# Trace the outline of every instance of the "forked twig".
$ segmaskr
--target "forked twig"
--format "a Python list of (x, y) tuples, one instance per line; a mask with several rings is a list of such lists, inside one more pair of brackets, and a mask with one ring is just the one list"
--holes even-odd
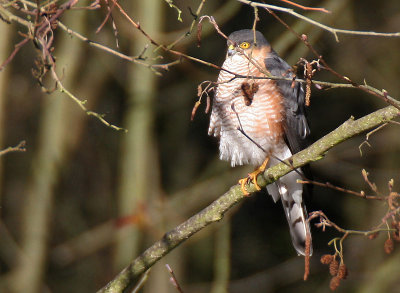
[(22, 141), (18, 143), (19, 144), (13, 147), (9, 147), (5, 149), (1, 150), (0, 151), (0, 156), (2, 156), (8, 153), (13, 152), (25, 152), (26, 150), (26, 141)]

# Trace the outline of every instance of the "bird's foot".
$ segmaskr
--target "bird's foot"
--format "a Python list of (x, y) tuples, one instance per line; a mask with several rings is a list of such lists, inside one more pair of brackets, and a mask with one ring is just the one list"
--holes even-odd
[(269, 157), (268, 156), (264, 162), (263, 162), (261, 166), (254, 171), (248, 174), (248, 176), (239, 180), (238, 182), (241, 186), (241, 190), (246, 197), (247, 195), (248, 197), (249, 193), (246, 189), (246, 186), (244, 186), (250, 182), (252, 182), (255, 186), (255, 187), (259, 192), (261, 189), (257, 182), (257, 177), (259, 174), (264, 172), (269, 161)]

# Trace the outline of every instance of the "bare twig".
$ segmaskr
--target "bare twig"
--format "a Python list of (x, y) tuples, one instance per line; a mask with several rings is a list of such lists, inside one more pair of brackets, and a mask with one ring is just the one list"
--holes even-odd
[(170, 278), (170, 282), (174, 285), (173, 286), (179, 291), (177, 292), (184, 293), (176, 278), (176, 277), (172, 269), (169, 265), (170, 264), (166, 264), (166, 267), (171, 276)]
[(81, 100), (74, 95), (68, 90), (64, 87), (60, 79), (55, 71), (55, 69), (53, 65), (51, 68), (51, 72), (53, 77), (56, 82), (58, 88), (59, 88), (60, 92), (64, 93), (80, 106), (79, 107), (87, 114), (87, 115), (96, 117), (99, 120), (104, 124), (109, 127), (115, 130), (127, 132), (127, 129), (120, 127), (117, 126), (110, 123), (106, 120), (104, 119), (104, 115), (102, 115), (93, 111), (88, 110), (86, 106), (85, 107), (86, 101), (87, 100)]
[(143, 287), (147, 280), (151, 269), (148, 269), (142, 276), (131, 292), (131, 293), (135, 293), (139, 292), (139, 290)]
[(310, 213), (309, 217), (309, 221), (310, 221), (316, 218), (319, 218), (319, 223), (318, 223), (314, 225), (320, 228), (322, 228), (324, 232), (326, 227), (331, 227), (340, 232), (344, 234), (344, 236), (340, 238), (342, 243), (343, 241), (348, 235), (353, 234), (367, 236), (383, 231), (390, 231), (393, 229), (389, 229), (385, 228), (384, 229), (380, 228), (375, 229), (366, 231), (351, 230), (342, 228), (335, 223), (329, 220), (327, 216), (321, 211), (314, 211)]
[(198, 18), (199, 13), (200, 14), (203, 7), (206, 1), (207, 0), (202, 0), (199, 4), (199, 5), (195, 13), (189, 8), (189, 11), (193, 17), (193, 20), (188, 31), (180, 36), (182, 37), (177, 38), (174, 42), (167, 46), (168, 49), (172, 49), (175, 45), (191, 34), (195, 26), (195, 24)]
[(197, 34), (198, 40), (198, 46), (200, 46), (201, 36), (202, 27), (202, 23), (204, 19), (208, 19), (209, 21), (214, 27), (218, 34), (220, 34), (224, 39), (228, 40), (228, 38), (220, 29), (218, 25), (213, 16), (203, 15), (204, 16), (200, 17), (197, 28), (198, 32)]
[(29, 39), (27, 37), (15, 45), (15, 47), (13, 51), (10, 55), (0, 66), (0, 71), (2, 71), (5, 67), (6, 66), (10, 63), (18, 52), (24, 45), (28, 43)]
[(318, 11), (326, 13), (330, 13), (330, 11), (329, 11), (324, 8), (309, 7), (301, 5), (297, 3), (287, 0), (279, 0), (285, 3), (287, 3), (293, 6), (300, 8), (304, 10), (314, 11)]
[(336, 186), (328, 182), (325, 183), (319, 182), (312, 180), (307, 179), (305, 180), (299, 180), (296, 182), (303, 184), (310, 184), (327, 188), (331, 189), (345, 193), (350, 194), (367, 199), (380, 200), (384, 200), (387, 198), (382, 196), (378, 196), (366, 195), (364, 191), (358, 192)]
[(284, 12), (303, 20), (332, 33), (337, 41), (339, 41), (338, 34), (343, 34), (356, 35), (367, 36), (390, 37), (400, 37), (400, 32), (390, 33), (382, 33), (369, 31), (365, 31), (347, 30), (334, 28), (320, 23), (298, 13), (297, 13), (292, 9), (282, 7), (268, 4), (261, 3), (250, 0), (236, 0), (253, 7), (259, 7), (272, 10)]
[(26, 150), (26, 142), (24, 141), (20, 141), (19, 144), (14, 147), (9, 147), (5, 149), (1, 150), (0, 151), (0, 156), (2, 156), (8, 153), (13, 152), (25, 152)]
[[(76, 37), (92, 46), (109, 53), (127, 61), (139, 64), (147, 67), (151, 67), (151, 66), (142, 61), (140, 57), (129, 56), (117, 51), (99, 43), (92, 41), (79, 33), (74, 31), (73, 30), (69, 28), (61, 22), (58, 23), (58, 24), (60, 28), (67, 32), (69, 34)], [(156, 65), (151, 65), (154, 66)]]
[(174, 3), (173, 5), (173, 0), (165, 0), (165, 2), (167, 2), (170, 7), (175, 9), (177, 11), (178, 15), (177, 17), (178, 21), (182, 22), (183, 21), (181, 17), (182, 12)]
[(376, 185), (376, 184), (371, 182), (368, 177), (369, 173), (364, 169), (363, 168), (362, 172), (361, 172), (365, 182), (368, 184), (372, 191), (374, 191), (376, 194), (381, 196), (381, 194), (378, 189)]
[[(107, 10), (107, 13), (103, 21), (100, 25), (96, 30), (95, 32), (96, 34), (100, 32), (108, 20), (108, 19), (112, 18), (112, 11), (114, 7), (115, 3), (115, 1), (111, 0), (113, 2), (111, 8), (108, 0), (105, 1), (105, 2)], [(114, 22), (113, 19), (112, 22)]]
[(386, 126), (389, 123), (384, 123), (386, 124), (383, 124), (376, 128), (366, 134), (366, 138), (359, 146), (359, 148), (360, 156), (364, 155), (362, 153), (362, 146), (365, 144), (369, 146), (370, 148), (371, 146), (369, 142), (369, 137), (373, 134), (377, 132)]

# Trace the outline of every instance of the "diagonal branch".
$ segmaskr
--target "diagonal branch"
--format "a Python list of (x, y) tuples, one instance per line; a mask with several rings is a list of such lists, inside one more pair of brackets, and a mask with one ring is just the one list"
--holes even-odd
[[(123, 292), (126, 288), (133, 285), (140, 277), (146, 271), (159, 260), (180, 244), (197, 232), (201, 230), (210, 224), (221, 220), (226, 212), (237, 203), (247, 197), (241, 191), (240, 186), (235, 185), (207, 207), (170, 231), (165, 234), (160, 240), (155, 243), (134, 260), (111, 281), (105, 287), (98, 291), (98, 293), (112, 293)], [(308, 163), (322, 159), (329, 149), (346, 140), (356, 135), (387, 122), (395, 118), (400, 116), (400, 110), (392, 106), (388, 106), (356, 120), (352, 117), (336, 129), (323, 137), (306, 149), (296, 154), (290, 158), (266, 170), (263, 175), (259, 175), (257, 182), (260, 187), (264, 187), (280, 178), (295, 168), (300, 167)], [(250, 192), (255, 192), (256, 188), (252, 183), (245, 189)]]
[(13, 152), (25, 152), (26, 150), (26, 142), (24, 141), (20, 141), (19, 144), (14, 147), (9, 147), (5, 149), (1, 150), (0, 151), (0, 156), (2, 156), (8, 153)]

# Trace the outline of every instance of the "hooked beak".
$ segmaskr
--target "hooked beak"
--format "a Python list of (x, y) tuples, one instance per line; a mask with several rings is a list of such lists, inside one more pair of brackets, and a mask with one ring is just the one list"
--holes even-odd
[(227, 54), (229, 55), (227, 56), (231, 56), (235, 54), (236, 53), (235, 46), (231, 44), (232, 45), (229, 45)]

